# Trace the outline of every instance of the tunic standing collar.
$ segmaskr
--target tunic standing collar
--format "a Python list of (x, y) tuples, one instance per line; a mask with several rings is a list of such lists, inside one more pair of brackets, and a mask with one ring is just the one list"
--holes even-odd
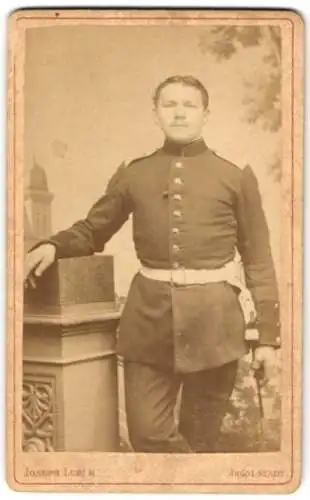
[(207, 148), (204, 139), (200, 138), (188, 144), (179, 144), (166, 139), (163, 146), (163, 151), (174, 156), (183, 156), (188, 157), (195, 156), (204, 152)]

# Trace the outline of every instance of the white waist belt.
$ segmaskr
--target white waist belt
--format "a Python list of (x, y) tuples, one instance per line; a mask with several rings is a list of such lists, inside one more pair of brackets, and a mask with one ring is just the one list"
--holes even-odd
[(256, 314), (255, 307), (251, 293), (244, 285), (238, 272), (238, 266), (235, 261), (230, 261), (221, 268), (213, 269), (187, 269), (183, 268), (171, 269), (159, 269), (149, 268), (144, 266), (140, 269), (140, 273), (147, 278), (173, 284), (181, 285), (204, 284), (211, 283), (226, 282), (234, 286), (240, 290), (239, 296), (239, 300), (244, 316), (246, 324), (247, 324), (255, 320)]
[(183, 268), (171, 269), (156, 269), (143, 266), (140, 270), (141, 274), (150, 279), (162, 281), (180, 285), (201, 284), (221, 282), (226, 281), (237, 287), (241, 290), (244, 286), (242, 284), (241, 279), (237, 276), (237, 272), (235, 262), (231, 261), (222, 267), (215, 269), (187, 269)]

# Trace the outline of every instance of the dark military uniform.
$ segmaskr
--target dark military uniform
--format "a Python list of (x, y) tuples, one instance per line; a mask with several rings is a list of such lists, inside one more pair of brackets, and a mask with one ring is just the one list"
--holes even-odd
[[(218, 156), (208, 148), (203, 140), (199, 140), (184, 146), (166, 141), (161, 149), (148, 156), (133, 161), (127, 166), (121, 166), (112, 178), (104, 195), (91, 209), (85, 220), (76, 222), (72, 227), (53, 236), (49, 241), (55, 244), (57, 257), (89, 255), (103, 250), (105, 244), (132, 214), (135, 249), (142, 265), (150, 269), (170, 270), (171, 280), (150, 279), (139, 273), (134, 277), (120, 323), (118, 352), (124, 357), (127, 393), (127, 410), (132, 439), (136, 448), (145, 451), (186, 451), (193, 449), (202, 451), (211, 449), (220, 424), (220, 415), (233, 387), (236, 370), (236, 360), (246, 353), (245, 324), (236, 289), (227, 282), (173, 284), (173, 274), (184, 269), (218, 269), (233, 259), (237, 249), (242, 258), (247, 287), (251, 291), (255, 305), (261, 345), (279, 345), (279, 315), (277, 287), (269, 242), (269, 235), (256, 179), (250, 167), (240, 168)], [(173, 427), (172, 409), (181, 380), (183, 384), (184, 400), (190, 410), (181, 411), (181, 428), (188, 439), (184, 440)], [(193, 437), (195, 414), (213, 414), (213, 421), (201, 444)], [(202, 408), (206, 402), (210, 408)], [(149, 408), (147, 418), (145, 407)]]

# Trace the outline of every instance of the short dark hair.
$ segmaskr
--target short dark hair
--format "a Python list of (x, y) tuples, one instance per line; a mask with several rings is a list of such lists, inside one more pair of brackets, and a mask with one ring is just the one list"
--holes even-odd
[(153, 102), (155, 107), (157, 106), (159, 99), (161, 91), (167, 86), (174, 83), (179, 83), (186, 86), (190, 86), (195, 88), (199, 90), (201, 94), (204, 107), (206, 109), (208, 108), (209, 100), (209, 95), (206, 89), (202, 83), (196, 78), (190, 75), (174, 75), (167, 78), (159, 84), (155, 90), (153, 97)]

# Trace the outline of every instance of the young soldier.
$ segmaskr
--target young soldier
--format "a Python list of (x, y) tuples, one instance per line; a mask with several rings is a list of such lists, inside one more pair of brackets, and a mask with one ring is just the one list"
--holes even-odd
[[(165, 137), (163, 146), (150, 155), (121, 166), (109, 182), (106, 192), (91, 209), (85, 219), (77, 222), (70, 228), (60, 232), (31, 251), (26, 258), (25, 277), (40, 276), (56, 259), (86, 255), (102, 251), (106, 243), (132, 214), (134, 243), (142, 267), (133, 280), (120, 322), (118, 352), (124, 359), (126, 408), (130, 438), (134, 450), (142, 452), (214, 452), (222, 420), (234, 385), (238, 361), (247, 351), (245, 339), (245, 319), (239, 299), (242, 284), (234, 277), (235, 255), (238, 250), (243, 262), (246, 284), (253, 297), (260, 344), (255, 353), (256, 360), (262, 364), (267, 379), (275, 364), (275, 349), (279, 343), (279, 315), (277, 287), (269, 242), (269, 234), (254, 173), (249, 166), (241, 169), (210, 151), (201, 136), (208, 109), (208, 92), (198, 80), (190, 76), (173, 76), (161, 83), (154, 93), (154, 113)], [(182, 385), (179, 425), (175, 424), (174, 413), (178, 392)]]

